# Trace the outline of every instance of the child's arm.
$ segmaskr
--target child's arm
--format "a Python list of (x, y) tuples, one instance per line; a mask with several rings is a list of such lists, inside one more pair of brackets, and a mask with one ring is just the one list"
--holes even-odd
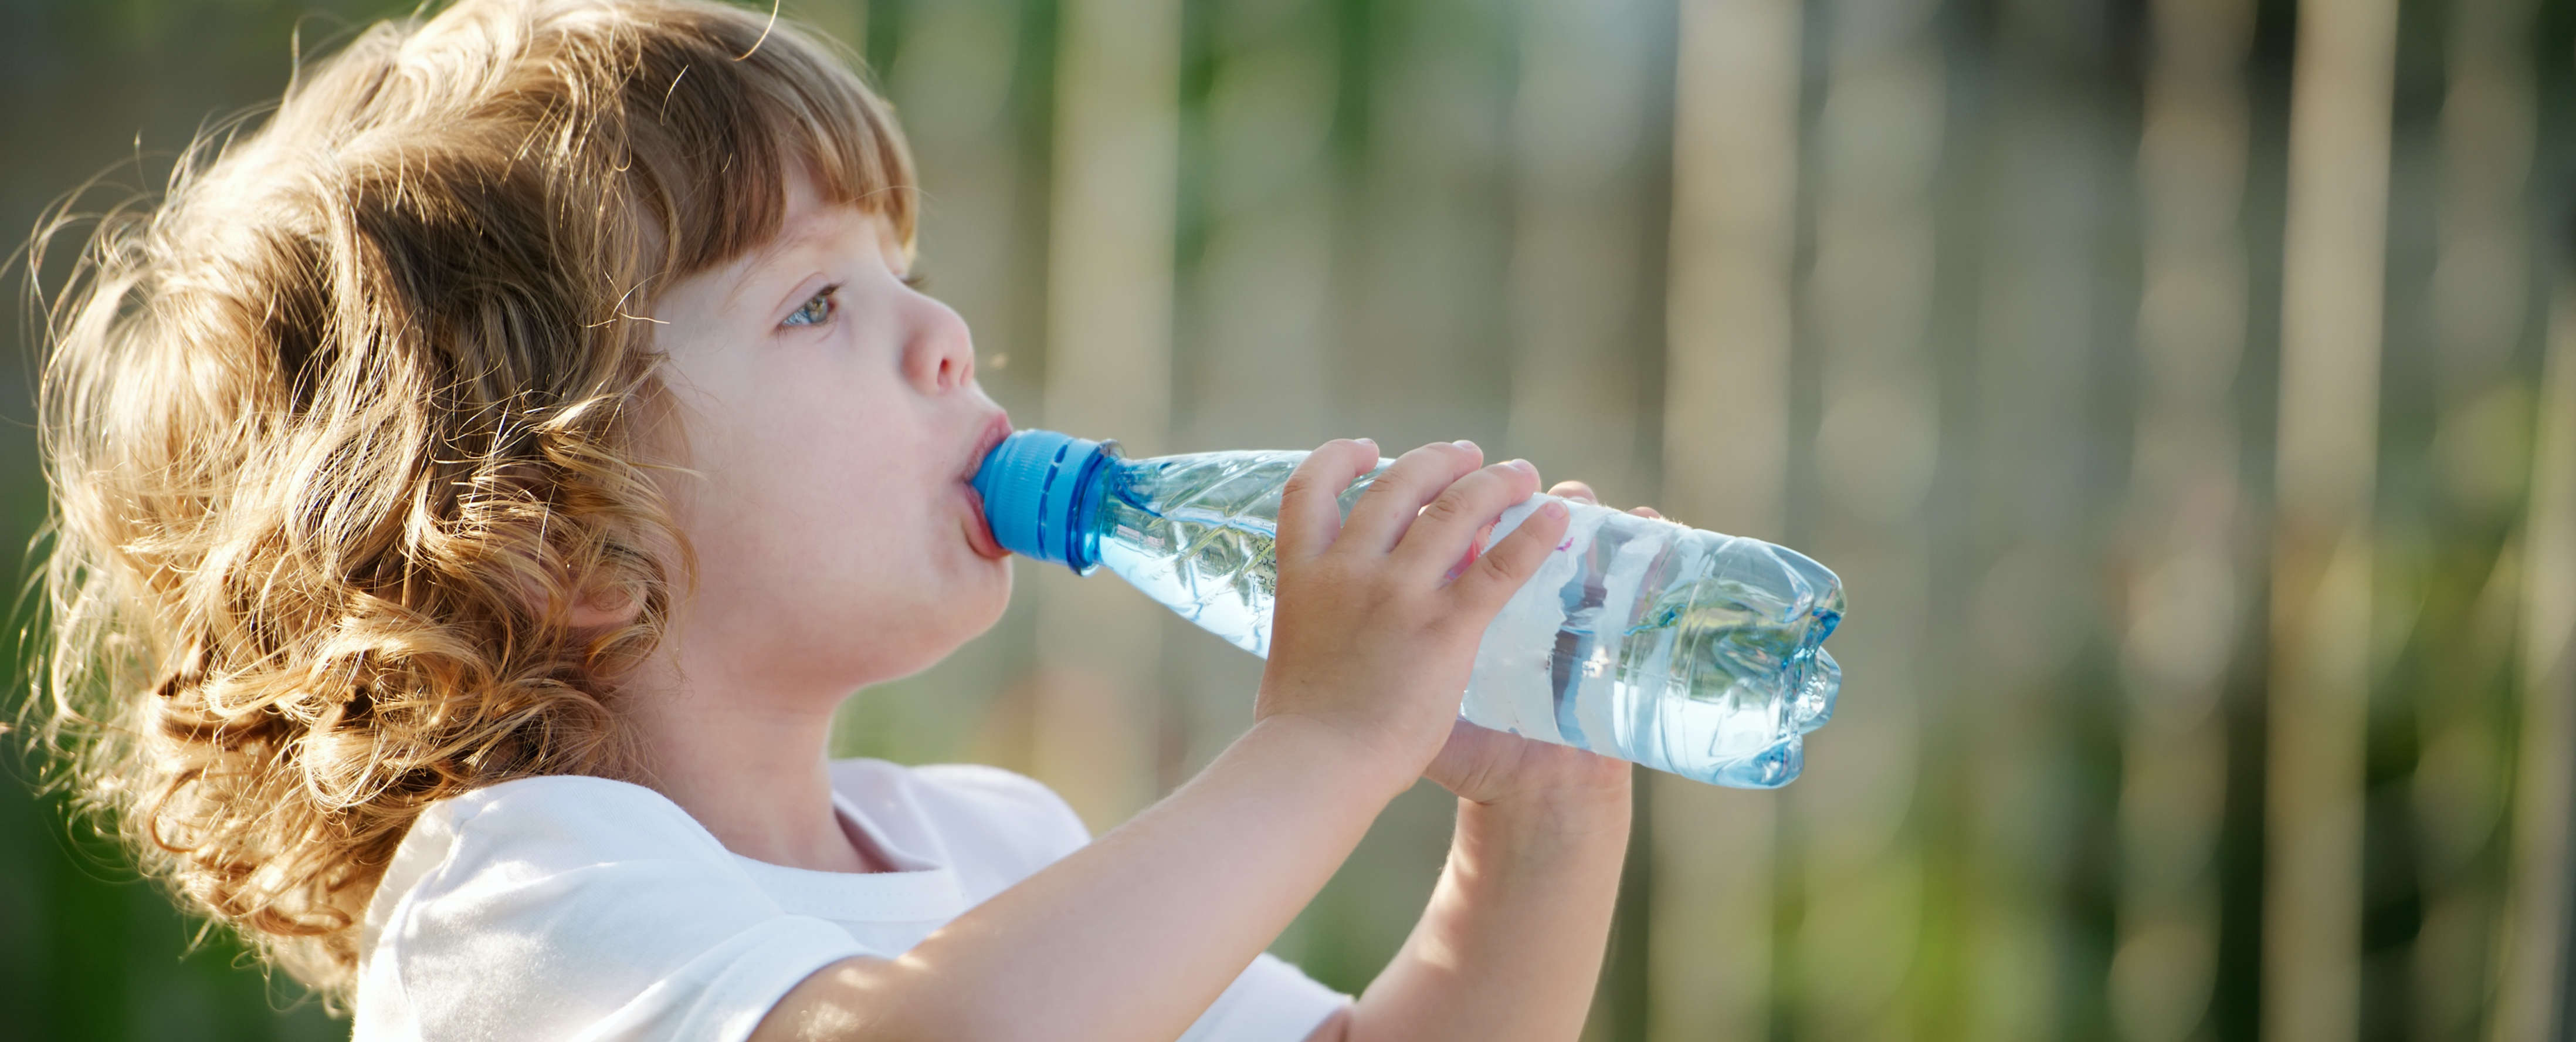
[(1631, 811), (1627, 763), (1568, 749), (1568, 754), (1600, 762), (1602, 784), (1514, 802), (1483, 803), (1461, 797), (1449, 861), (1421, 919), (1393, 961), (1371, 982), (1339, 1034), (1319, 1032), (1316, 1042), (1396, 1040), (1572, 1040), (1581, 1032), (1599, 973), (1629, 834)]
[[(1459, 795), (1458, 818), (1447, 866), (1419, 923), (1398, 955), (1369, 986), (1354, 1010), (1317, 1033), (1314, 1042), (1432, 1039), (1573, 1039), (1584, 1024), (1605, 946), (1631, 822), (1631, 765), (1621, 760), (1486, 729), (1461, 720), (1425, 775)], [(1568, 480), (1549, 489), (1550, 495), (1595, 502), (1589, 486)], [(1631, 512), (1660, 518), (1650, 507)]]
[[(1426, 446), (1399, 459), (1342, 519), (1334, 497), (1377, 458), (1373, 444), (1330, 442), (1300, 466), (1282, 497), (1273, 647), (1256, 704), (1256, 724), (1188, 784), (1133, 819), (957, 918), (897, 959), (845, 959), (800, 982), (763, 1020), (754, 1039), (1166, 1039), (1179, 1036), (1318, 891), (1387, 802), (1423, 773), (1446, 743), (1483, 628), (1564, 533), (1562, 509), (1542, 510), (1450, 581), (1446, 574), (1502, 509), (1537, 490), (1527, 464), (1476, 468), (1480, 455), (1466, 444)], [(1462, 821), (1462, 838), (1481, 833), (1489, 854), (1520, 846), (1526, 832)], [(1443, 914), (1436, 905), (1425, 926), (1462, 918), (1480, 950), (1502, 924), (1490, 915)], [(1456, 888), (1474, 908), (1515, 889), (1463, 879)]]

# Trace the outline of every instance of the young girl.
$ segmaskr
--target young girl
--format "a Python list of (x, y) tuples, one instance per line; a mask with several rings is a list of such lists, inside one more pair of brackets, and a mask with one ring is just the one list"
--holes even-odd
[[(908, 280), (917, 192), (893, 117), (828, 50), (768, 15), (700, 0), (467, 0), (428, 18), (379, 25), (300, 75), (266, 125), (185, 162), (157, 209), (109, 216), (51, 314), (41, 408), (55, 513), (42, 715), (71, 782), (192, 910), (242, 932), (273, 964), (354, 1011), (358, 1039), (1572, 1039), (1596, 979), (1629, 824), (1627, 764), (1454, 722), (1480, 632), (1564, 530), (1558, 506), (1479, 553), (1480, 529), (1539, 486), (1527, 463), (1489, 465), (1464, 441), (1409, 451), (1342, 518), (1333, 496), (1379, 457), (1367, 441), (1327, 442), (1299, 468), (1281, 504), (1276, 635), (1249, 730), (1182, 788), (1097, 841), (1046, 787), (995, 767), (826, 759), (829, 718), (852, 691), (929, 667), (996, 621), (1012, 576), (967, 481), (1009, 423), (977, 386), (968, 329)], [(1262, 953), (1395, 795), (1426, 775), (1461, 797), (1451, 859), (1411, 939), (1355, 1003)]]

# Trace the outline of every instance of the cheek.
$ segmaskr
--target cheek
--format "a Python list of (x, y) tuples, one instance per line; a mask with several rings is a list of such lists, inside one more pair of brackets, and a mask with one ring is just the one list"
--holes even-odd
[(833, 422), (799, 423), (783, 418), (746, 424), (704, 442), (691, 467), (697, 474), (675, 479), (686, 491), (673, 497), (673, 511), (696, 545), (703, 572), (701, 587), (722, 610), (741, 610), (755, 605), (809, 609), (832, 601), (832, 591), (899, 580), (902, 570), (889, 568), (905, 555), (895, 549), (918, 544), (917, 530), (924, 526), (918, 496), (889, 493), (908, 479), (883, 453), (872, 451)]
[(883, 532), (904, 514), (920, 512), (917, 496), (922, 483), (912, 456), (921, 450), (889, 417), (900, 404), (870, 399), (874, 396), (798, 397), (792, 391), (753, 413), (720, 466), (732, 469), (732, 475), (709, 474), (716, 482), (740, 487), (744, 500), (770, 511), (793, 515), (775, 519), (782, 528), (808, 537), (808, 545), (819, 546), (818, 539), (845, 544), (836, 534), (854, 531)]

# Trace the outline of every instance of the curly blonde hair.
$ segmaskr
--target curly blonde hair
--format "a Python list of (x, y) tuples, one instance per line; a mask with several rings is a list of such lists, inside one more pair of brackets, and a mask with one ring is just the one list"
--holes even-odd
[[(78, 807), (128, 842), (145, 873), (336, 1005), (354, 981), (357, 925), (391, 855), (425, 804), (506, 779), (539, 774), (637, 775), (619, 724), (617, 676), (653, 646), (689, 573), (687, 550), (655, 491), (651, 434), (665, 421), (646, 301), (666, 281), (726, 263), (778, 233), (789, 164), (802, 162), (829, 199), (885, 215), (909, 244), (916, 210), (912, 166), (889, 109), (834, 50), (769, 14), (705, 0), (465, 0), (369, 27), (335, 55), (307, 64), (255, 130), (205, 133), (182, 156), (161, 199), (110, 208), (51, 300), (34, 280), (79, 195), (50, 212), (30, 248), (31, 291), (44, 314), (40, 433), (52, 498), (40, 606), (25, 636), (37, 653), (23, 715)], [(604, 597), (633, 609), (629, 623), (585, 630), (569, 624), (575, 603)]]

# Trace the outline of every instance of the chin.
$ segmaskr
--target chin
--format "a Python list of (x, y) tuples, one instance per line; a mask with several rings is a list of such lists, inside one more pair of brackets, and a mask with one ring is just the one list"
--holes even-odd
[(996, 625), (1008, 607), (1013, 587), (1012, 558), (1005, 558), (989, 562), (992, 567), (990, 583), (978, 590), (976, 609), (967, 613), (968, 630), (957, 643), (961, 645), (983, 635)]
[(1010, 560), (990, 561), (995, 577), (992, 581), (962, 584), (956, 596), (935, 607), (941, 609), (934, 618), (925, 618), (898, 644), (912, 653), (903, 659), (882, 663), (880, 674), (866, 682), (877, 683), (904, 678), (931, 668), (973, 640), (990, 631), (1006, 611), (1012, 586)]

